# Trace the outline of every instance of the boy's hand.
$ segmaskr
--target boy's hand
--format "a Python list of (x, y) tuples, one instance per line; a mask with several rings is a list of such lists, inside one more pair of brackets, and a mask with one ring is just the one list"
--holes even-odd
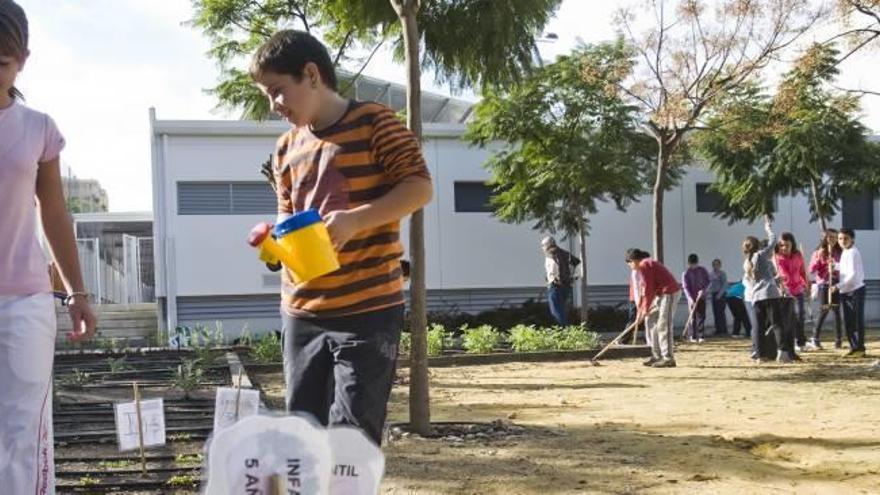
[(355, 214), (349, 211), (343, 210), (329, 212), (324, 218), (324, 221), (328, 230), (334, 248), (337, 252), (341, 250), (343, 246), (361, 230), (359, 223)]

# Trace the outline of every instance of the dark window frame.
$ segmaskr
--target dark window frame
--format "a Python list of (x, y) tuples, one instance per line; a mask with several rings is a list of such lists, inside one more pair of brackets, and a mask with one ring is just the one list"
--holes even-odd
[[(489, 202), (493, 194), (491, 186), (487, 183), (483, 181), (454, 181), (453, 187), (454, 201), (454, 213), (495, 213)], [(476, 206), (478, 201), (473, 196), (466, 197), (467, 194), (480, 194), (482, 190), (485, 190), (485, 195), (480, 195), (486, 198), (482, 201), (480, 206)]]
[(841, 207), (840, 214), (842, 227), (857, 230), (864, 230), (866, 231), (877, 230), (877, 224), (875, 216), (875, 207), (876, 195), (870, 192), (859, 193), (844, 195), (841, 201)]

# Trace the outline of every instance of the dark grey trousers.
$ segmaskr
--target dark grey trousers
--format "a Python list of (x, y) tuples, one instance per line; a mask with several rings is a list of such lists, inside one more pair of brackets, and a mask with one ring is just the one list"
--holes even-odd
[(286, 386), (285, 401), (288, 412), (307, 412), (323, 425), (350, 425), (361, 429), (378, 445), (381, 441), (387, 405), (395, 373), (399, 340), (404, 318), (404, 305), (372, 312), (335, 318), (309, 319), (291, 316), (282, 311), (282, 338), (284, 371)]

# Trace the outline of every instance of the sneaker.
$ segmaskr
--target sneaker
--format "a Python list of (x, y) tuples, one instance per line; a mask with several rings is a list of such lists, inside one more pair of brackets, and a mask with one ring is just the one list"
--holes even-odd
[(697, 339), (697, 343), (704, 343), (705, 341), (705, 339), (701, 337)]
[(815, 340), (811, 340), (809, 341), (808, 341), (805, 347), (806, 352), (807, 351), (815, 351), (822, 350), (823, 348), (820, 342), (819, 342)]
[(669, 368), (676, 367), (676, 362), (672, 357), (667, 359), (663, 359), (659, 360), (651, 365), (651, 367), (658, 368)]
[(687, 340), (688, 343), (695, 343), (698, 341), (692, 337), (688, 337)]
[(653, 357), (651, 357), (643, 362), (643, 365), (649, 367), (660, 360)]
[(865, 358), (866, 354), (864, 350), (852, 350), (848, 352), (842, 357), (846, 358), (853, 359), (858, 359)]
[(804, 351), (803, 350), (803, 347), (797, 344), (795, 344), (794, 349), (795, 353)]
[(791, 355), (792, 354), (787, 351), (778, 350), (776, 361), (780, 363), (790, 363), (794, 361), (794, 360)]

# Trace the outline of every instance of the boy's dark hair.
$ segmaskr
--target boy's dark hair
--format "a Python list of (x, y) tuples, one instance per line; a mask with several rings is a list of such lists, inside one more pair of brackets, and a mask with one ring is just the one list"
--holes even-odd
[(699, 261), (698, 255), (694, 253), (690, 253), (688, 257), (687, 262), (690, 264), (697, 264)]
[(851, 239), (855, 240), (856, 236), (854, 230), (849, 228), (841, 228), (839, 231), (840, 234), (848, 235)]
[(713, 265), (717, 263), (718, 264), (720, 265), (722, 263), (721, 260), (716, 258), (717, 259), (713, 259), (712, 263)]
[(249, 71), (251, 76), (255, 78), (266, 71), (290, 75), (299, 81), (303, 76), (305, 66), (309, 63), (314, 63), (318, 69), (322, 82), (333, 91), (337, 91), (337, 79), (333, 64), (326, 48), (318, 39), (306, 32), (294, 30), (283, 30), (278, 32), (256, 50), (253, 56)]
[[(0, 0), (0, 55), (13, 57), (18, 60), (22, 61), (26, 57), (28, 50), (28, 21), (24, 10), (12, 0)], [(8, 93), (11, 98), (22, 98), (22, 94), (13, 86)]]
[(640, 261), (650, 257), (650, 254), (637, 248), (631, 248), (626, 251), (625, 258), (625, 262)]

